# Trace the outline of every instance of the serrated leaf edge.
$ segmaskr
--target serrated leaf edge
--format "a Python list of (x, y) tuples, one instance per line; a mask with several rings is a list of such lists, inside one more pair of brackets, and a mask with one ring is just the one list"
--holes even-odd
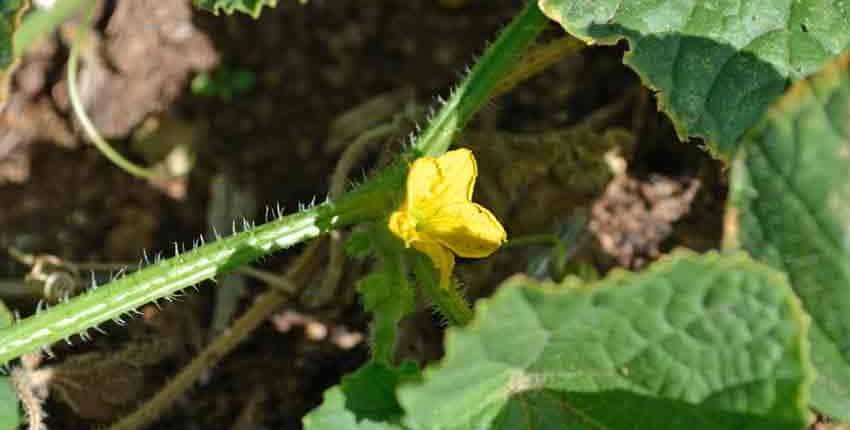
[[(605, 278), (591, 282), (583, 286), (569, 285), (567, 288), (597, 288), (603, 283), (626, 282), (632, 279), (667, 271), (684, 258), (703, 258), (706, 265), (721, 261), (729, 266), (742, 267), (758, 272), (774, 284), (785, 290), (786, 305), (790, 307), (790, 314), (799, 329), (799, 361), (802, 366), (802, 378), (801, 387), (796, 402), (797, 410), (801, 412), (800, 421), (808, 421), (808, 407), (812, 384), (816, 376), (816, 371), (810, 359), (810, 349), (808, 332), (811, 322), (809, 315), (804, 311), (801, 303), (791, 287), (786, 274), (754, 260), (744, 251), (723, 252), (713, 251), (701, 254), (685, 249), (678, 249), (662, 257), (643, 272), (633, 272), (618, 268), (611, 271)], [(458, 343), (453, 339), (461, 332), (474, 331), (480, 328), (481, 320), (477, 317), (464, 327), (452, 327), (447, 330), (444, 341), (445, 354), (439, 362), (429, 365), (423, 370), (421, 382), (401, 384), (398, 389), (402, 389), (423, 383), (429, 379), (458, 353), (453, 346)], [(521, 372), (508, 376), (509, 383), (504, 386), (502, 390), (494, 391), (490, 397), (507, 399), (510, 395), (543, 387), (544, 379)], [(500, 290), (511, 288), (540, 289), (555, 293), (568, 293), (567, 289), (557, 290), (560, 286), (552, 282), (534, 280), (533, 285), (523, 284), (532, 278), (522, 275), (514, 275), (502, 283)], [(498, 290), (492, 297), (477, 301), (474, 308), (476, 316), (483, 314), (490, 302), (500, 295)]]

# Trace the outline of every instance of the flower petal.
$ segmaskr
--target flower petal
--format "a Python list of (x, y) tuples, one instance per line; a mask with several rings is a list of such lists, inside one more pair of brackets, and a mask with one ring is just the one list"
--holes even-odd
[(455, 150), (449, 151), (436, 159), (442, 179), (436, 192), (440, 195), (444, 204), (470, 201), (472, 197), (474, 186), (477, 176), (477, 165), (473, 153), (468, 149), (463, 148)]
[(404, 241), (406, 247), (411, 246), (411, 242), (419, 239), (419, 235), (415, 229), (415, 225), (410, 218), (409, 213), (403, 209), (406, 205), (402, 205), (402, 209), (397, 210), (391, 214), (388, 223), (389, 230)]
[(447, 288), (450, 286), (450, 279), (453, 269), (455, 261), (452, 253), (437, 242), (421, 240), (417, 240), (412, 243), (413, 247), (427, 255), (439, 272), (440, 278), (440, 287)]
[(497, 250), (506, 239), (506, 232), (496, 217), (488, 210), (482, 206), (471, 202), (448, 204), (442, 207), (432, 216), (421, 221), (417, 228), (423, 240), (433, 240), (450, 249), (456, 254), (462, 257), (473, 258), (480, 258), (488, 256)]
[(424, 202), (427, 202), (434, 199), (434, 192), (436, 187), (442, 180), (439, 166), (436, 159), (432, 157), (420, 157), (413, 162), (409, 169), (406, 185), (406, 205), (409, 211), (413, 211)]
[(447, 152), (438, 158), (428, 157), (421, 157), (413, 162), (408, 173), (406, 195), (408, 211), (425, 216), (433, 213), (438, 208), (446, 204), (470, 201), (477, 176), (477, 166), (473, 153), (467, 149), (459, 149)]

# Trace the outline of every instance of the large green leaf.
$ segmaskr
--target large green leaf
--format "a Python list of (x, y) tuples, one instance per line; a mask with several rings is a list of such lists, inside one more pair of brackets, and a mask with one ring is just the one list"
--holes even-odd
[(493, 298), (478, 303), (474, 322), (463, 328), (450, 330), (446, 339), (446, 356), (440, 364), (427, 370), (422, 384), (405, 384), (399, 390), (399, 400), (406, 413), (404, 423), (410, 429), (648, 429), (731, 429), (798, 430), (805, 427), (807, 416), (806, 402), (811, 375), (806, 338), (807, 319), (783, 275), (740, 254), (726, 256), (683, 253), (657, 263), (641, 274), (620, 272), (592, 285), (579, 285), (575, 279), (560, 287), (517, 277), (505, 283)]
[(741, 152), (733, 164), (729, 206), (729, 219), (725, 240), (728, 247), (741, 246), (757, 258), (787, 272), (793, 287), (814, 320), (812, 331), (813, 361), (820, 375), (813, 391), (814, 405), (828, 414), (850, 420), (850, 121), (850, 59), (846, 55), (814, 77), (796, 84), (766, 115), (765, 119), (743, 140)]
[(13, 430), (18, 428), (21, 423), (21, 415), (17, 396), (8, 377), (4, 376), (0, 378), (0, 430)]
[(305, 430), (400, 430), (404, 428), (399, 425), (391, 423), (370, 420), (366, 418), (362, 419), (358, 419), (355, 413), (346, 408), (346, 396), (338, 385), (325, 392), (324, 399), (322, 405), (308, 415), (303, 420), (303, 426)]
[(23, 13), (29, 7), (29, 1), (23, 0), (3, 0), (0, 4), (0, 70), (4, 70), (10, 67), (15, 60), (13, 45), (14, 34), (20, 23), (20, 19)]
[(254, 18), (258, 18), (264, 6), (275, 7), (278, 0), (193, 0), (193, 4), (197, 7), (211, 12), (217, 15), (222, 11), (229, 16), (235, 12), (239, 12), (250, 15)]
[(769, 104), (781, 95), (789, 79), (798, 79), (816, 71), (850, 44), (850, 3), (843, 0), (539, 0), (541, 9), (573, 35), (594, 43), (613, 43), (622, 38), (629, 40), (631, 50), (623, 61), (635, 70), (647, 85), (657, 90), (660, 107), (673, 119), (680, 137), (701, 136), (706, 138), (712, 151), (723, 158), (732, 157), (739, 137), (759, 119)]
[(47, 9), (37, 9), (29, 13), (22, 22), (15, 33), (14, 38), (14, 55), (19, 58), (40, 39), (49, 35), (70, 16), (83, 7), (90, 5), (93, 0), (63, 0), (55, 2), (51, 8)]
[(20, 24), (21, 18), (23, 14), (29, 7), (29, 0), (0, 0), (0, 110), (5, 105), (9, 90), (10, 77), (16, 65), (17, 61), (14, 48), (14, 36), (16, 31)]
[(8, 377), (0, 377), (0, 430), (13, 430), (18, 428), (21, 422), (21, 418), (18, 399)]
[(420, 374), (416, 365), (407, 363), (397, 368), (392, 368), (380, 363), (372, 362), (365, 365), (354, 373), (343, 378), (342, 384), (327, 390), (322, 405), (304, 418), (303, 422), (305, 430), (380, 430), (403, 429), (398, 423), (403, 413), (395, 394), (397, 386), (404, 381), (418, 380)]
[[(18, 399), (9, 379), (7, 376), (0, 376), (0, 430), (12, 430), (17, 428), (20, 424), (20, 412)], [(2, 301), (0, 301), (0, 329), (13, 325), (14, 317)]]

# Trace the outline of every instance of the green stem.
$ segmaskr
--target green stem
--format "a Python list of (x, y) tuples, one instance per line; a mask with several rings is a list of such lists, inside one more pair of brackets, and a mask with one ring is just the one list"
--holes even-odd
[(539, 9), (535, 0), (531, 0), (504, 30), (497, 39), (480, 58), (467, 76), (456, 89), (437, 115), (431, 119), (426, 129), (414, 143), (414, 149), (423, 155), (435, 156), (443, 153), (451, 146), (457, 135), (471, 118), (489, 98), (505, 77), (519, 64), (522, 55), (545, 27), (549, 20)]
[(319, 206), (310, 210), (284, 217), (252, 229), (178, 255), (94, 289), (69, 301), (40, 312), (19, 322), (10, 328), (0, 331), (0, 364), (59, 340), (78, 334), (84, 337), (89, 329), (111, 319), (120, 323), (123, 316), (150, 302), (169, 297), (183, 289), (226, 272), (262, 256), (318, 236), (322, 232), (317, 225), (324, 206)]
[[(11, 327), (0, 330), (0, 364), (76, 334), (86, 335), (88, 329), (112, 319), (120, 322), (121, 317), (147, 303), (169, 297), (183, 289), (279, 250), (307, 240), (327, 231), (365, 221), (380, 219), (397, 207), (403, 195), (407, 165), (401, 159), (364, 184), (336, 200), (293, 215), (287, 216), (174, 257), (126, 276), (27, 318)], [(414, 146), (416, 152), (433, 155), (445, 152), (460, 129), (483, 104), (500, 81), (515, 65), (547, 21), (538, 9), (535, 1), (530, 1), (525, 8), (486, 51), (464, 81), (432, 120)], [(454, 324), (464, 324), (472, 319), (471, 309), (456, 290), (433, 288), (437, 283), (425, 286), (437, 306)], [(80, 109), (82, 105), (74, 88), (72, 95), (77, 113), (90, 138), (99, 135)], [(69, 64), (69, 81), (76, 82), (76, 59)], [(110, 147), (100, 145), (101, 152), (123, 158)], [(419, 272), (424, 265), (433, 273), (430, 262), (420, 255)]]
[(83, 44), (89, 30), (87, 26), (94, 8), (91, 8), (88, 17), (82, 25), (78, 26), (79, 35), (74, 42), (70, 52), (67, 64), (68, 84), (69, 99), (73, 110), (88, 138), (102, 154), (114, 164), (134, 176), (145, 179), (149, 179), (157, 176), (154, 171), (140, 166), (127, 159), (115, 150), (103, 139), (86, 113), (77, 89), (77, 75), (80, 46)]
[(420, 283), (424, 291), (440, 313), (446, 318), (451, 325), (463, 326), (470, 322), (473, 318), (473, 312), (466, 299), (462, 296), (453, 283), (446, 288), (440, 286), (439, 275), (436, 269), (430, 259), (422, 254), (417, 253), (413, 257), (413, 267), (416, 278)]
[(552, 234), (535, 234), (533, 235), (528, 235), (516, 237), (513, 238), (503, 245), (503, 248), (528, 246), (531, 245), (548, 245), (553, 246), (559, 243), (558, 237)]

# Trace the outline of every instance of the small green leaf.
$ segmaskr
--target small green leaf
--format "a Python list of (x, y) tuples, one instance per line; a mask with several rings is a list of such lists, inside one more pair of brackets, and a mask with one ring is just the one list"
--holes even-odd
[(255, 19), (259, 17), (264, 6), (273, 7), (277, 6), (277, 0), (192, 0), (195, 7), (209, 11), (217, 15), (222, 11), (227, 15), (231, 15), (237, 11), (251, 16)]
[(418, 368), (414, 363), (406, 363), (397, 368), (391, 368), (379, 363), (369, 362), (354, 373), (343, 378), (342, 384), (328, 390), (321, 406), (313, 411), (304, 418), (303, 422), (305, 430), (376, 430), (403, 429), (398, 423), (403, 413), (396, 397), (396, 388), (403, 382), (419, 380), (420, 376)]
[(814, 322), (811, 330), (812, 358), (820, 376), (813, 389), (813, 406), (829, 415), (850, 421), (850, 283), (850, 153), (850, 57), (845, 56), (819, 74), (794, 86), (768, 112), (764, 120), (743, 139), (742, 149), (733, 165), (729, 204), (729, 220), (724, 240), (727, 247), (743, 247), (756, 258), (787, 272), (792, 285)]
[(808, 386), (812, 378), (806, 340), (807, 319), (783, 275), (740, 254), (722, 256), (715, 253), (700, 256), (682, 252), (638, 274), (618, 272), (597, 283), (582, 286), (575, 278), (560, 287), (519, 277), (508, 280), (492, 298), (478, 302), (475, 321), (463, 328), (448, 331), (445, 356), (441, 363), (425, 371), (424, 383), (403, 385), (397, 394), (406, 413), (404, 422), (410, 429), (513, 429), (517, 428), (639, 430), (679, 429), (704, 430), (728, 429), (799, 430), (806, 426)]
[(224, 101), (230, 101), (235, 97), (245, 94), (253, 88), (256, 82), (256, 77), (251, 70), (223, 65), (210, 72), (203, 72), (198, 74), (192, 81), (190, 87), (193, 94), (208, 97), (216, 97)]
[(672, 119), (682, 140), (695, 135), (706, 138), (713, 153), (724, 158), (733, 157), (738, 138), (759, 119), (769, 104), (781, 95), (789, 79), (800, 79), (818, 70), (850, 45), (850, 5), (844, 0), (693, 0), (689, 1), (667, 0), (538, 0), (542, 11), (572, 34), (588, 42), (610, 44), (624, 38), (630, 42), (630, 51), (623, 60), (640, 75), (646, 85), (658, 90), (659, 105)]
[(354, 413), (360, 419), (366, 418), (375, 421), (398, 421), (403, 413), (395, 394), (396, 388), (403, 382), (413, 381), (419, 379), (420, 373), (417, 364), (410, 362), (403, 363), (399, 368), (392, 368), (376, 362), (370, 362), (352, 374), (344, 377), (342, 381), (342, 389), (346, 396), (346, 408)]
[(372, 273), (360, 280), (357, 285), (357, 290), (361, 294), (365, 310), (373, 313), (373, 321), (371, 325), (371, 342), (373, 359), (386, 364), (393, 363), (397, 334), (397, 326), (403, 317), (414, 310), (415, 293), (407, 278), (402, 249), (398, 240), (381, 224), (370, 227), (372, 245), (375, 249), (380, 262)]
[(354, 229), (344, 243), (345, 254), (352, 258), (361, 259), (370, 255), (374, 251), (371, 242), (372, 229)]

